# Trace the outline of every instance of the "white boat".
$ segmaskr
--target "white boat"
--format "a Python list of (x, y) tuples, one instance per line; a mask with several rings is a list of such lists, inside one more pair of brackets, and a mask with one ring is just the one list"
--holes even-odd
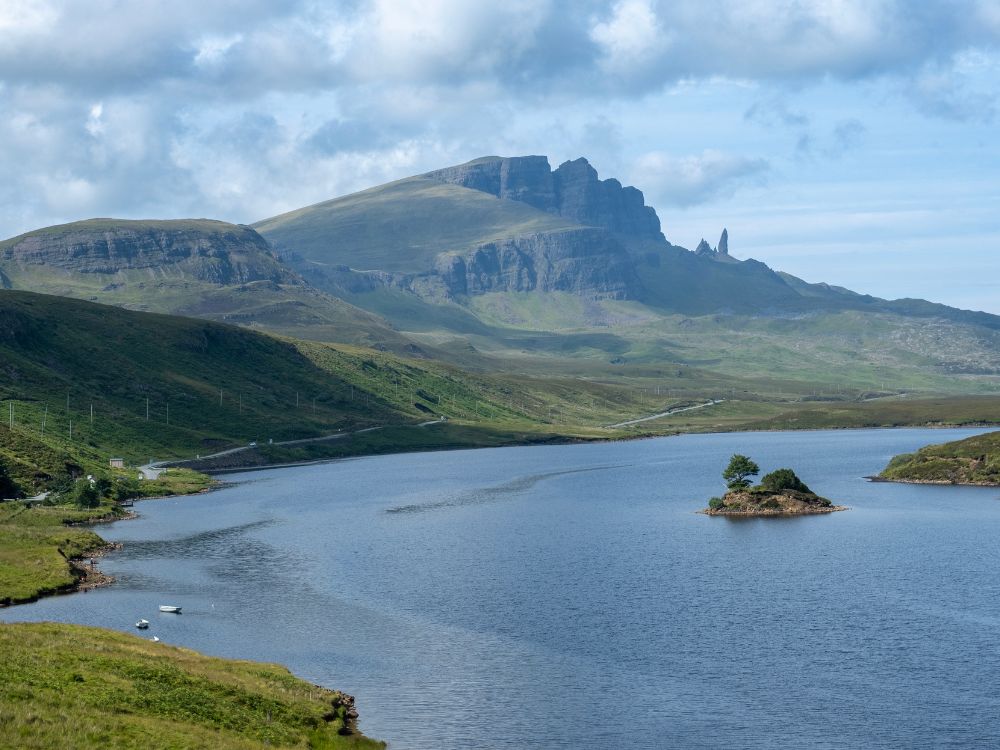
[(150, 622), (144, 619), (140, 619), (135, 623), (135, 627), (139, 629), (148, 629)]
[(167, 613), (172, 613), (181, 614), (181, 606), (165, 605), (159, 605), (159, 611)]
[(157, 636), (153, 636), (153, 637), (149, 639), (152, 642), (159, 642), (160, 640)]

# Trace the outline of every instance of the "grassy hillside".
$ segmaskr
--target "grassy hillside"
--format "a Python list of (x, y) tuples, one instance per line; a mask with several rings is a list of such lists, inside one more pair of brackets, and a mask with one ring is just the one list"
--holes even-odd
[[(28, 493), (40, 491), (75, 472), (104, 468), (112, 454), (137, 465), (150, 459), (189, 458), (257, 441), (262, 445), (375, 427), (413, 425), (447, 416), (446, 434), (463, 424), (474, 428), (431, 443), (496, 444), (530, 434), (535, 439), (608, 437), (711, 428), (869, 425), (873, 409), (891, 410), (894, 425), (953, 420), (961, 416), (980, 422), (997, 420), (995, 378), (970, 376), (961, 381), (973, 394), (978, 387), (982, 396), (971, 411), (953, 399), (927, 399), (949, 376), (913, 370), (905, 382), (908, 397), (889, 399), (901, 385), (888, 367), (851, 354), (853, 340), (845, 339), (833, 350), (818, 333), (809, 348), (782, 345), (767, 323), (729, 332), (724, 340), (703, 336), (698, 323), (675, 322), (670, 337), (650, 333), (631, 342), (623, 338), (619, 364), (605, 358), (618, 333), (541, 333), (512, 328), (507, 349), (493, 355), (507, 372), (469, 372), (439, 361), (410, 359), (358, 347), (286, 340), (213, 322), (127, 311), (68, 299), (0, 290), (0, 457)], [(611, 431), (605, 426), (709, 399), (726, 400), (717, 406)], [(400, 433), (398, 448), (411, 449), (425, 437)], [(365, 448), (358, 442), (329, 447), (332, 455)], [(380, 435), (380, 451), (392, 449), (391, 441)], [(913, 333), (918, 344), (928, 333), (926, 327)], [(754, 341), (740, 350), (741, 338)]]
[(0, 290), (0, 417), (0, 456), (27, 492), (39, 491), (71, 473), (106, 467), (109, 456), (121, 456), (134, 465), (153, 458), (187, 458), (249, 443), (303, 439), (378, 426), (415, 424), (442, 416), (497, 432), (535, 430), (546, 435), (602, 434), (598, 426), (646, 408), (646, 395), (634, 389), (566, 377), (553, 379), (468, 373), (448, 364), (404, 358), (364, 348), (277, 339), (269, 335), (201, 320), (133, 312), (71, 299)]
[(133, 312), (63, 298), (4, 290), (0, 295), (0, 394), (9, 420), (12, 401), (14, 432), (43, 445), (50, 454), (66, 454), (105, 465), (109, 451), (133, 461), (187, 454), (262, 438), (307, 437), (342, 427), (381, 423), (404, 418), (393, 406), (369, 393), (351, 397), (351, 383), (316, 366), (290, 343), (244, 329), (193, 319)]
[(927, 446), (914, 453), (895, 456), (880, 474), (880, 478), (896, 481), (954, 484), (1000, 485), (1000, 431), (942, 444)]
[(0, 746), (14, 748), (73, 748), (77, 750), (136, 750), (155, 747), (215, 750), (268, 748), (367, 749), (385, 748), (385, 744), (349, 731), (353, 701), (349, 696), (301, 681), (281, 666), (206, 657), (188, 650), (119, 633), (87, 627), (46, 623), (38, 624), (0, 624)]
[(252, 225), (278, 250), (296, 253), (308, 262), (329, 265), (344, 265), (361, 270), (380, 270), (403, 273), (425, 271), (432, 267), (436, 255), (444, 251), (464, 250), (497, 238), (577, 227), (573, 222), (515, 201), (501, 200), (482, 192), (421, 177), (412, 177), (263, 220)]
[[(368, 304), (396, 323), (412, 340), (474, 367), (547, 376), (572, 374), (637, 387), (679, 388), (697, 378), (707, 392), (718, 388), (746, 390), (766, 399), (793, 397), (855, 398), (864, 393), (905, 393), (927, 396), (946, 394), (1000, 394), (1000, 331), (940, 318), (921, 319), (885, 312), (821, 311), (784, 315), (711, 315), (689, 316), (671, 314), (634, 301), (589, 300), (567, 293), (493, 293), (470, 298), (462, 308), (453, 303), (432, 304), (407, 293), (386, 291), (350, 297), (356, 304)], [(691, 375), (681, 379), (669, 375), (682, 369)]]

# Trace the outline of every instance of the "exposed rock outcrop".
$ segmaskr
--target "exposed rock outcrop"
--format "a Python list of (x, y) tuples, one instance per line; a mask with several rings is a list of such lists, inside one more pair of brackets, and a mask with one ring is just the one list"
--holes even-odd
[(728, 230), (724, 228), (720, 237), (717, 249), (717, 253), (721, 255), (729, 255), (728, 242)]
[(579, 229), (506, 238), (482, 244), (470, 251), (438, 254), (432, 271), (416, 274), (405, 274), (355, 270), (345, 266), (326, 267), (305, 265), (299, 257), (287, 256), (310, 282), (335, 294), (358, 294), (385, 287), (407, 290), (427, 298), (457, 298), (495, 292), (569, 292), (590, 299), (627, 299), (641, 286), (628, 251), (612, 235), (600, 229), (583, 227)]
[(835, 505), (829, 500), (810, 492), (804, 492), (791, 489), (769, 492), (762, 491), (757, 488), (753, 490), (737, 490), (728, 492), (720, 499), (715, 499), (710, 503), (710, 507), (701, 512), (709, 515), (748, 516), (779, 516), (829, 513), (846, 510), (846, 506)]
[(97, 219), (57, 226), (19, 236), (0, 244), (0, 263), (24, 266), (43, 265), (77, 273), (111, 275), (132, 270), (160, 271), (166, 267), (175, 267), (179, 272), (196, 280), (218, 285), (236, 285), (259, 281), (278, 283), (301, 283), (296, 275), (276, 260), (264, 238), (251, 228), (217, 221), (134, 221)]
[(599, 227), (624, 235), (663, 240), (659, 220), (654, 209), (645, 205), (643, 193), (634, 187), (625, 187), (616, 179), (600, 180), (595, 169), (583, 158), (565, 162), (552, 172), (546, 156), (526, 156), (521, 157), (487, 157), (464, 164), (428, 173), (426, 177), (486, 192), (501, 198), (520, 201), (545, 211), (563, 216), (586, 226)]
[(559, 204), (555, 189), (555, 184), (547, 157), (542, 156), (505, 157), (487, 157), (463, 164), (427, 173), (427, 177), (492, 194), (499, 198), (521, 201), (545, 211), (557, 213)]
[(439, 257), (435, 270), (451, 296), (475, 295), (489, 292), (564, 291), (591, 298), (624, 298), (639, 284), (633, 266), (626, 250), (604, 231), (585, 229), (510, 238), (487, 243), (464, 255), (446, 254)]

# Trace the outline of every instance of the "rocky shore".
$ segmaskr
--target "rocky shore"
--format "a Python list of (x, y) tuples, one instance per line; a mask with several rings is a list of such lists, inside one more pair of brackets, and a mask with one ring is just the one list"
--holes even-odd
[(811, 493), (788, 489), (777, 492), (768, 492), (757, 489), (747, 489), (727, 492), (722, 498), (713, 498), (709, 508), (699, 511), (707, 515), (738, 516), (779, 516), (819, 514), (848, 510), (847, 506), (834, 505), (832, 501)]

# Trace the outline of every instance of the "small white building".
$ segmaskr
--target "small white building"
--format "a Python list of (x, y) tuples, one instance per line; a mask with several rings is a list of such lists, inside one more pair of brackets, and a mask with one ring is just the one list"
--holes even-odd
[(125, 468), (124, 458), (109, 458), (110, 468), (121, 469)]

